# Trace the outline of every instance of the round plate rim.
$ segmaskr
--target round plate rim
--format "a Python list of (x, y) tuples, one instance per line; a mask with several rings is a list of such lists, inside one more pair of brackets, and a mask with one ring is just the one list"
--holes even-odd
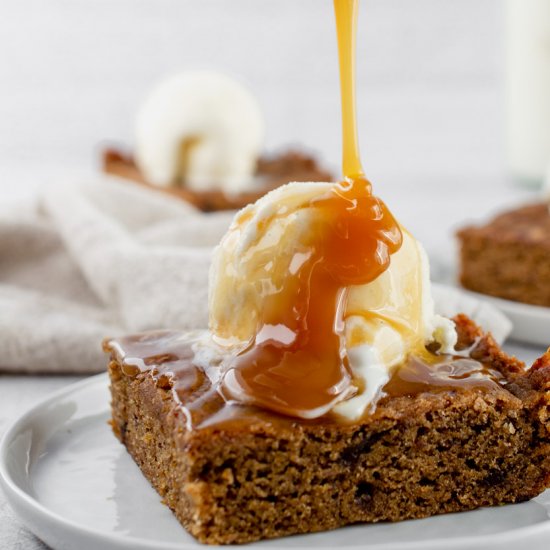
[[(107, 391), (108, 378), (107, 373), (101, 373), (69, 385), (54, 392), (30, 407), (9, 426), (0, 440), (0, 483), (9, 502), (15, 501), (20, 505), (27, 507), (47, 521), (61, 532), (71, 531), (75, 534), (82, 533), (89, 537), (94, 537), (104, 545), (109, 543), (118, 544), (117, 548), (133, 548), (147, 550), (184, 550), (203, 547), (200, 543), (179, 543), (147, 541), (139, 538), (95, 530), (68, 519), (50, 510), (17, 485), (10, 474), (7, 459), (10, 444), (19, 432), (21, 427), (39, 413), (40, 409), (57, 401), (72, 393), (85, 390), (97, 385), (103, 385)], [(488, 548), (517, 540), (525, 541), (525, 537), (531, 537), (550, 532), (550, 509), (548, 521), (497, 533), (459, 537), (452, 539), (437, 538), (427, 541), (402, 542), (395, 544), (390, 542), (392, 550), (417, 550), (445, 548), (449, 550), (462, 550), (482, 543)], [(373, 545), (357, 545), (349, 546), (349, 550), (389, 550), (390, 546), (385, 543), (377, 543)], [(287, 538), (290, 544), (265, 547), (271, 550), (300, 550), (304, 547), (292, 546), (291, 538)], [(19, 516), (26, 526), (34, 533), (34, 526), (26, 523), (25, 519)], [(256, 543), (252, 543), (246, 547), (254, 549)]]
[(514, 301), (473, 291), (457, 285), (457, 288), (466, 294), (495, 307), (499, 310), (512, 321), (512, 330), (508, 339), (525, 344), (546, 347), (550, 346), (550, 335), (544, 338), (540, 336), (538, 330), (525, 332), (525, 330), (519, 323), (526, 321), (530, 323), (548, 323), (550, 320), (550, 307), (541, 306)]
[(523, 322), (526, 318), (530, 322), (550, 322), (550, 307), (524, 303), (474, 291), (462, 286), (459, 279), (459, 268), (454, 260), (448, 259), (438, 260), (435, 254), (430, 257), (430, 266), (439, 266), (441, 272), (432, 278), (432, 284), (456, 289), (472, 297), (495, 307), (512, 321), (512, 329), (507, 339), (531, 345), (546, 347), (550, 346), (550, 336), (546, 339), (537, 336), (537, 330), (534, 337), (532, 332), (526, 333), (516, 325), (516, 319), (520, 317)]
[[(97, 384), (105, 385), (104, 381), (108, 380), (107, 373), (101, 373), (59, 389), (33, 405), (9, 426), (0, 440), (0, 483), (9, 501), (12, 497), (19, 505), (27, 506), (41, 516), (63, 530), (69, 529), (75, 532), (82, 532), (89, 536), (101, 539), (103, 543), (111, 541), (115, 543), (131, 545), (136, 548), (141, 548), (145, 550), (152, 548), (150, 543), (134, 537), (101, 532), (65, 518), (49, 509), (34, 498), (27, 492), (19, 487), (10, 474), (7, 459), (10, 443), (19, 432), (21, 427), (35, 416), (39, 410), (74, 392), (85, 390)], [(187, 544), (171, 543), (161, 543), (163, 547), (155, 546), (161, 550), (185, 550)], [(25, 523), (30, 530), (34, 532), (33, 528)]]
[(457, 285), (458, 289), (481, 300), (488, 300), (496, 305), (500, 304), (515, 311), (522, 310), (526, 310), (528, 313), (541, 319), (547, 320), (550, 316), (550, 307), (543, 306), (505, 299), (500, 297), (494, 296), (473, 291)]

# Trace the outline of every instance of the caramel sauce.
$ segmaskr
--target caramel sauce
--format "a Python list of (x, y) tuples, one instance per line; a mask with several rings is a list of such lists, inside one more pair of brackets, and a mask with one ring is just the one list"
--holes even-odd
[(401, 246), (401, 233), (394, 218), (381, 201), (372, 195), (370, 183), (363, 179), (356, 179), (351, 182), (339, 184), (324, 196), (317, 198), (310, 206), (316, 210), (315, 225), (310, 232), (309, 249), (300, 267), (285, 276), (282, 287), (266, 296), (254, 339), (245, 350), (227, 360), (221, 391), (226, 399), (244, 400), (266, 408), (294, 416), (306, 417), (316, 415), (315, 411), (328, 406), (344, 394), (349, 396), (354, 388), (343, 340), (344, 314), (349, 286), (370, 283), (389, 266), (390, 256)]
[[(170, 331), (160, 331), (119, 338), (106, 343), (106, 348), (122, 366), (123, 373), (130, 377), (146, 376), (151, 377), (156, 386), (172, 392), (173, 397), (185, 419), (188, 429), (240, 428), (252, 425), (273, 425), (293, 427), (297, 419), (258, 407), (228, 402), (222, 398), (217, 388), (218, 365), (214, 364), (205, 368), (197, 365), (195, 359), (195, 346), (201, 335)], [(409, 357), (403, 366), (395, 371), (387, 384), (383, 387), (380, 400), (376, 410), (376, 415), (384, 415), (386, 410), (386, 397), (413, 397), (423, 393), (460, 392), (468, 390), (483, 393), (494, 391), (502, 392), (506, 391), (501, 384), (506, 381), (499, 372), (467, 357), (455, 356), (438, 356), (436, 364), (417, 357)], [(326, 424), (341, 423), (340, 419), (329, 413), (315, 419), (299, 419), (301, 424)], [(367, 411), (365, 419), (372, 414)]]
[(307, 252), (302, 253), (303, 262), (296, 270), (289, 269), (281, 288), (266, 297), (255, 336), (246, 349), (228, 361), (220, 390), (226, 399), (247, 402), (282, 413), (307, 418), (356, 391), (343, 340), (344, 315), (349, 286), (368, 284), (388, 268), (391, 255), (401, 247), (402, 236), (399, 226), (383, 202), (373, 196), (371, 184), (365, 179), (360, 162), (355, 115), (354, 59), (357, 7), (357, 0), (335, 0), (335, 6), (340, 62), (343, 132), (343, 169), (345, 181), (334, 185), (333, 189), (308, 205), (315, 211)]
[(343, 150), (342, 164), (344, 177), (352, 180), (364, 177), (360, 158), (356, 117), (355, 82), (355, 61), (356, 39), (358, 8), (358, 0), (334, 0), (334, 6), (337, 32), (341, 91), (342, 126)]
[(500, 384), (507, 382), (502, 374), (494, 369), (468, 357), (456, 356), (437, 356), (433, 354), (427, 360), (411, 354), (404, 365), (394, 371), (389, 381), (382, 389), (382, 395), (392, 397), (414, 396), (424, 392), (437, 393), (448, 391), (462, 391), (473, 389), (489, 391), (501, 388)]

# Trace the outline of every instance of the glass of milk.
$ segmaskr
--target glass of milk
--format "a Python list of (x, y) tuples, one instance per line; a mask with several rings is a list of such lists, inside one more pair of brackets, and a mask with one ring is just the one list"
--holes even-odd
[(550, 0), (507, 0), (507, 82), (507, 143), (509, 167), (514, 178), (522, 184), (539, 187), (550, 167)]

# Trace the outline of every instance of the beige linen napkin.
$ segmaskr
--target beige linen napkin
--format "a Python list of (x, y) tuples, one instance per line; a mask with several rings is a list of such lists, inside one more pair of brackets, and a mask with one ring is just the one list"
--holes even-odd
[[(0, 205), (0, 370), (36, 372), (92, 372), (105, 370), (106, 361), (101, 349), (101, 340), (108, 336), (159, 328), (206, 328), (207, 321), (208, 272), (212, 250), (228, 227), (232, 217), (231, 213), (203, 214), (185, 203), (116, 178), (103, 177), (82, 185), (66, 185), (49, 188), (36, 200), (17, 206)], [(449, 316), (462, 311), (470, 315), (502, 342), (511, 328), (508, 320), (493, 307), (466, 296), (456, 289), (434, 286), (435, 310)]]
[(207, 283), (211, 252), (227, 228), (232, 217), (231, 213), (203, 214), (185, 203), (115, 178), (101, 178), (83, 185), (66, 185), (49, 188), (31, 203), (0, 208), (0, 370), (48, 372), (94, 372), (106, 368), (100, 344), (103, 337), (163, 327), (198, 328), (207, 326)]

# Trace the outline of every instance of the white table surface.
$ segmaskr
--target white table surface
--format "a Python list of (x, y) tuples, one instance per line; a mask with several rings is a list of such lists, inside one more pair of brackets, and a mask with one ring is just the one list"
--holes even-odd
[[(24, 198), (63, 175), (77, 175), (93, 164), (99, 143), (106, 139), (131, 144), (133, 115), (141, 97), (155, 77), (178, 68), (208, 66), (243, 75), (258, 96), (266, 113), (268, 132), (266, 147), (272, 150), (290, 142), (304, 143), (316, 151), (332, 166), (338, 165), (340, 147), (335, 45), (330, 0), (200, 0), (167, 0), (57, 1), (23, 0), (0, 3), (0, 50), (7, 53), (0, 56), (0, 200)], [(423, 242), (432, 257), (448, 259), (454, 256), (453, 231), (467, 220), (479, 219), (505, 206), (533, 198), (534, 193), (514, 186), (507, 177), (504, 148), (503, 52), (502, 3), (498, 0), (414, 0), (365, 0), (359, 39), (359, 98), (361, 142), (367, 172), (398, 218)], [(73, 376), (30, 376), (0, 375), (0, 433), (23, 411), (50, 392), (79, 379)], [(0, 548), (33, 550), (45, 547), (16, 520), (0, 492)], [(509, 342), (505, 348), (529, 363), (543, 350)]]

